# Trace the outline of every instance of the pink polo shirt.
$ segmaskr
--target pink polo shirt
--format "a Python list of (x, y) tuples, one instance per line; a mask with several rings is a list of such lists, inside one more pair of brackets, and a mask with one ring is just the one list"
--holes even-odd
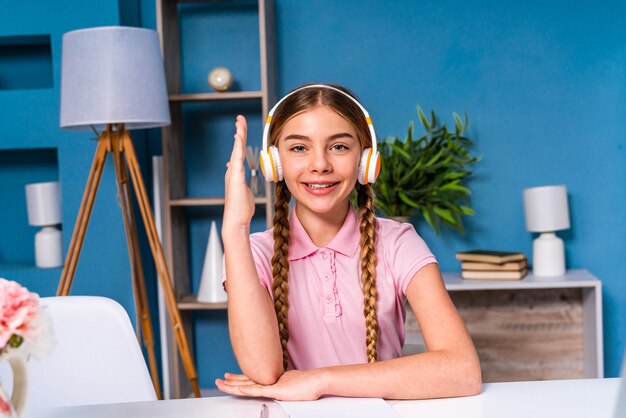
[[(351, 207), (342, 228), (327, 246), (319, 248), (311, 240), (292, 209), (290, 217), (290, 237), (289, 258), (290, 262), (288, 323), (289, 331), (288, 351), (291, 369), (305, 370), (327, 366), (366, 363), (364, 303), (360, 278), (359, 233), (358, 216), (355, 210)], [(379, 360), (399, 357), (404, 343), (404, 329), (406, 290), (409, 283), (417, 271), (427, 264), (437, 262), (425, 243), (418, 235), (413, 226), (382, 218), (377, 218), (377, 241), (376, 250), (378, 259), (376, 284), (378, 293), (377, 312), (379, 330), (377, 350)], [(251, 234), (251, 248), (260, 281), (272, 297), (272, 285), (271, 260), (273, 253), (273, 241), (272, 229), (264, 232)]]

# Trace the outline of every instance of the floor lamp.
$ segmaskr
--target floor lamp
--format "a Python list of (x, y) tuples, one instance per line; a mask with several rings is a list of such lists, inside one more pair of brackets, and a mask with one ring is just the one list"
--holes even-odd
[(72, 236), (57, 293), (60, 297), (69, 294), (78, 259), (106, 158), (111, 153), (113, 158), (130, 260), (135, 302), (140, 319), (140, 330), (147, 353), (151, 375), (159, 400), (161, 394), (154, 350), (154, 339), (134, 215), (129, 176), (136, 196), (163, 292), (173, 331), (186, 374), (190, 381), (196, 398), (200, 396), (196, 372), (182, 324), (169, 272), (158, 236), (142, 176), (130, 135), (129, 130), (164, 126), (170, 124), (168, 99), (158, 34), (151, 30), (127, 27), (99, 27), (68, 32), (63, 35), (60, 126), (72, 130), (95, 130), (98, 136), (98, 143)]

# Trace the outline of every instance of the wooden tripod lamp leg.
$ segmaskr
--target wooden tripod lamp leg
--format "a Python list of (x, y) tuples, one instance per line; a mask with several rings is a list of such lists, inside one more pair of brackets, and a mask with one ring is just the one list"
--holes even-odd
[(186, 374), (191, 384), (196, 398), (201, 396), (198, 384), (196, 370), (182, 325), (180, 316), (169, 272), (166, 263), (162, 247), (159, 240), (142, 176), (131, 139), (127, 132), (122, 132), (122, 145), (127, 161), (131, 177), (154, 259), (171, 323)]
[(81, 203), (63, 269), (57, 292), (57, 296), (65, 296), (69, 295), (77, 263), (83, 243), (86, 230), (91, 214), (95, 197), (102, 174), (104, 165), (109, 148), (108, 134), (104, 133), (98, 140), (98, 144)]
[(148, 304), (148, 300), (137, 232), (130, 191), (130, 186), (124, 159), (124, 151), (120, 149), (119, 135), (116, 133), (111, 135), (111, 145), (123, 217), (131, 267), (135, 305), (140, 319), (139, 324), (144, 345), (146, 349), (152, 382), (158, 399), (162, 399), (160, 384), (154, 348), (154, 337)]

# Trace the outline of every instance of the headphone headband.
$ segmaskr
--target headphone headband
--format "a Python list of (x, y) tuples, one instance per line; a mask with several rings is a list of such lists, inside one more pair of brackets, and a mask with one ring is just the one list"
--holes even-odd
[(273, 115), (280, 104), (286, 99), (297, 92), (305, 89), (314, 88), (323, 88), (335, 91), (340, 93), (352, 100), (361, 110), (366, 120), (371, 136), (373, 156), (377, 154), (377, 140), (372, 121), (370, 116), (366, 109), (353, 97), (349, 94), (333, 86), (322, 84), (314, 84), (301, 87), (287, 94), (276, 103), (269, 112), (265, 124), (263, 134), (262, 144), (263, 150), (269, 150), (269, 130), (273, 117)]

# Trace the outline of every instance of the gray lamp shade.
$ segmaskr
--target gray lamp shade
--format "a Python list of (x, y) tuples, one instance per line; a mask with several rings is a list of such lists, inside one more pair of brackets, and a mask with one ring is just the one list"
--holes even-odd
[(72, 130), (90, 130), (92, 125), (101, 130), (107, 124), (124, 123), (127, 129), (139, 129), (163, 126), (170, 124), (170, 117), (166, 84), (158, 34), (152, 30), (129, 27), (99, 27), (72, 31), (63, 34), (60, 127)]
[(50, 226), (60, 224), (62, 220), (60, 182), (44, 182), (40, 183), (33, 183), (25, 185), (28, 219), (29, 224), (35, 226)]
[(524, 189), (523, 193), (526, 225), (527, 230), (531, 232), (552, 232), (569, 229), (570, 225), (569, 213), (567, 197), (567, 190), (565, 185), (556, 185), (554, 186), (548, 186), (536, 187)]

